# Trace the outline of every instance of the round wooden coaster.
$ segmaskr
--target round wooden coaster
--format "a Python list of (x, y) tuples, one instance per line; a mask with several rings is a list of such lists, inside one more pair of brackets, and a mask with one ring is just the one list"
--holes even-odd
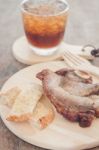
[(91, 57), (89, 50), (88, 52), (83, 52), (81, 51), (82, 47), (83, 46), (78, 46), (66, 44), (65, 42), (62, 42), (57, 51), (57, 53), (56, 51), (53, 55), (45, 56), (41, 56), (36, 54), (29, 48), (28, 43), (25, 37), (26, 36), (24, 36), (20, 38), (15, 41), (13, 45), (13, 54), (16, 59), (20, 62), (25, 64), (30, 65), (37, 63), (49, 61), (56, 60), (61, 60), (62, 58), (62, 53), (67, 50), (72, 51), (70, 52), (75, 53), (84, 57), (88, 59), (93, 59), (92, 55)]

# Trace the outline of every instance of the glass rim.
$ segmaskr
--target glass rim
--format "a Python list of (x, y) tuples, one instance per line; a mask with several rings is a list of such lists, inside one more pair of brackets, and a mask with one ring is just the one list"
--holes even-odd
[(28, 1), (30, 0), (24, 0), (20, 3), (20, 7), (21, 11), (25, 12), (31, 15), (41, 17), (47, 17), (54, 16), (58, 16), (62, 14), (63, 14), (69, 10), (69, 5), (67, 1), (65, 0), (59, 0), (66, 4), (66, 8), (62, 11), (58, 12), (60, 13), (52, 14), (47, 15), (49, 14), (45, 15), (47, 14), (38, 14), (32, 13), (24, 9), (23, 5)]

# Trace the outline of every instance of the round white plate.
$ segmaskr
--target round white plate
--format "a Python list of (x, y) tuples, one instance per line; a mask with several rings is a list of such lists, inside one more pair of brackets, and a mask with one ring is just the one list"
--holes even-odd
[[(99, 145), (99, 119), (95, 119), (92, 124), (91, 127), (86, 128), (82, 128), (77, 124), (79, 123), (72, 123), (63, 118), (62, 116), (57, 113), (56, 112), (56, 116), (52, 124), (50, 125), (45, 129), (40, 131), (38, 130), (28, 123), (16, 123), (10, 122), (6, 120), (6, 117), (9, 112), (9, 109), (5, 106), (0, 106), (0, 111), (1, 117), (4, 123), (10, 131), (14, 133), (17, 136), (27, 142), (37, 146), (49, 149), (58, 150), (78, 150), (86, 148), (90, 148)], [(24, 88), (28, 82), (33, 82), (42, 84), (41, 83), (35, 76), (36, 74), (37, 73), (43, 69), (48, 68), (54, 71), (58, 69), (66, 67), (65, 63), (61, 61), (56, 61), (54, 62), (50, 62), (38, 64), (28, 67), (20, 71), (11, 77), (4, 85), (2, 89), (2, 91), (5, 91), (15, 86), (20, 86), (18, 87)], [(98, 80), (94, 78), (94, 81), (97, 82)]]

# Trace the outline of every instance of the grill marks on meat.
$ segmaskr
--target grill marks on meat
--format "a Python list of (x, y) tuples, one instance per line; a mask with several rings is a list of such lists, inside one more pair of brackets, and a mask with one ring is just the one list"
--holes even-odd
[(54, 72), (50, 70), (44, 70), (41, 72), (37, 74), (37, 79), (38, 77), (42, 81), (44, 92), (51, 102), (55, 107), (57, 111), (58, 112), (63, 115), (64, 118), (66, 118), (71, 121), (77, 121), (81, 127), (86, 127), (90, 126), (92, 122), (95, 117), (99, 117), (99, 84), (92, 84), (92, 80), (91, 78), (87, 78), (87, 79), (82, 78), (75, 73), (75, 70), (62, 69), (55, 72)]

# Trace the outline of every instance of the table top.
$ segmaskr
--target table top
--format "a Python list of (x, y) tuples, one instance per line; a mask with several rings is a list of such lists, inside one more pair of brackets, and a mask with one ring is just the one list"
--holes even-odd
[[(15, 40), (24, 34), (22, 24), (21, 18), (21, 14), (19, 8), (20, 0), (15, 1), (11, 0), (0, 0), (0, 88), (8, 78), (15, 73), (26, 66), (20, 63), (15, 60), (12, 54), (12, 46)], [(68, 0), (68, 1), (70, 5), (70, 9), (68, 21), (68, 25), (66, 30), (65, 41), (68, 43), (79, 45), (92, 44), (96, 46), (97, 47), (99, 47), (99, 0), (72, 0)], [(9, 131), (5, 126), (1, 119), (0, 120), (0, 150), (44, 150), (44, 149), (31, 145), (25, 142), (18, 138)], [(99, 60), (98, 58), (93, 61), (95, 65), (99, 66)], [(99, 147), (95, 148), (91, 149), (93, 150), (99, 150)]]

